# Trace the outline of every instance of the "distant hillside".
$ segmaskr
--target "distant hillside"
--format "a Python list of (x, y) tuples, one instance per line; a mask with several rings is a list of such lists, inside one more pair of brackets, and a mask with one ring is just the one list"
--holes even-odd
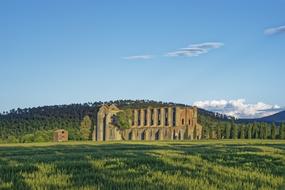
[(224, 121), (228, 121), (235, 120), (235, 118), (234, 117), (219, 113), (210, 111), (204, 109), (198, 108), (198, 112), (200, 115), (207, 116), (214, 118), (218, 120)]
[(237, 122), (240, 123), (245, 123), (258, 122), (275, 123), (280, 123), (285, 122), (285, 111), (281, 111), (281, 112), (268, 116), (262, 118), (250, 119), (238, 119)]
[(274, 114), (270, 116), (265, 117), (258, 119), (257, 120), (257, 121), (264, 122), (285, 122), (285, 111), (281, 111), (281, 112)]

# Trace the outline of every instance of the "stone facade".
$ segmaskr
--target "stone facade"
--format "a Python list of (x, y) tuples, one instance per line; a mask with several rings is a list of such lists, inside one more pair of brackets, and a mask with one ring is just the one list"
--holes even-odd
[(99, 110), (97, 116), (97, 124), (94, 129), (93, 134), (93, 140), (96, 141), (127, 140), (168, 140), (201, 139), (202, 130), (202, 126), (197, 123), (197, 108), (195, 107), (178, 106), (158, 107), (152, 107), (137, 109), (131, 109), (132, 114), (130, 124), (131, 128), (122, 130), (115, 126), (112, 118), (117, 113), (121, 111), (114, 105), (102, 105)]

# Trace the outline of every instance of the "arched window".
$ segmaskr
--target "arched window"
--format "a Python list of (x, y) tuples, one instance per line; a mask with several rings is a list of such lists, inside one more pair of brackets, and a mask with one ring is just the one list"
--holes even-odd
[(176, 108), (174, 107), (172, 111), (172, 123), (173, 127), (176, 126)]
[(144, 112), (144, 126), (148, 125), (147, 124), (147, 109), (145, 109)]
[(151, 109), (151, 125), (154, 125), (154, 109)]
[(138, 126), (142, 125), (141, 124), (141, 110), (138, 110), (137, 113), (138, 122)]
[(160, 125), (161, 123), (161, 110), (159, 109), (157, 109), (157, 117), (158, 119), (157, 124)]
[(163, 122), (165, 122), (165, 126), (166, 126), (170, 125), (168, 123), (168, 108), (164, 108), (164, 117), (165, 121)]
[(132, 110), (132, 126), (134, 126), (135, 122), (134, 123), (135, 118), (134, 120), (135, 116), (135, 112), (136, 111)]

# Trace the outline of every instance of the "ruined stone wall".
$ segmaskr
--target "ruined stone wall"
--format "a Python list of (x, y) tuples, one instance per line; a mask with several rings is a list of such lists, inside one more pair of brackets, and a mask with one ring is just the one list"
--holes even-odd
[(94, 130), (93, 140), (99, 141), (118, 140), (173, 140), (196, 139), (200, 139), (202, 131), (202, 126), (197, 124), (197, 109), (194, 107), (181, 107), (177, 106), (161, 107), (151, 107), (140, 109), (132, 109), (131, 112), (130, 129), (120, 130), (112, 123), (112, 118), (116, 113), (120, 111), (117, 107), (113, 105), (109, 106), (104, 104), (99, 110), (97, 117), (97, 126)]

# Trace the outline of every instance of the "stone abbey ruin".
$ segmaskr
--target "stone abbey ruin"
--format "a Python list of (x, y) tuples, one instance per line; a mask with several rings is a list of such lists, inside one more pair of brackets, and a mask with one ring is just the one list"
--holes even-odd
[(197, 108), (188, 106), (173, 106), (155, 107), (151, 107), (136, 109), (130, 109), (131, 116), (129, 122), (130, 127), (127, 129), (121, 129), (116, 125), (115, 118), (116, 114), (122, 111), (117, 107), (113, 104), (111, 105), (102, 105), (99, 109), (97, 116), (97, 124), (94, 128), (92, 140), (97, 141), (129, 140), (168, 140), (201, 139), (202, 130), (202, 126), (197, 123)]

